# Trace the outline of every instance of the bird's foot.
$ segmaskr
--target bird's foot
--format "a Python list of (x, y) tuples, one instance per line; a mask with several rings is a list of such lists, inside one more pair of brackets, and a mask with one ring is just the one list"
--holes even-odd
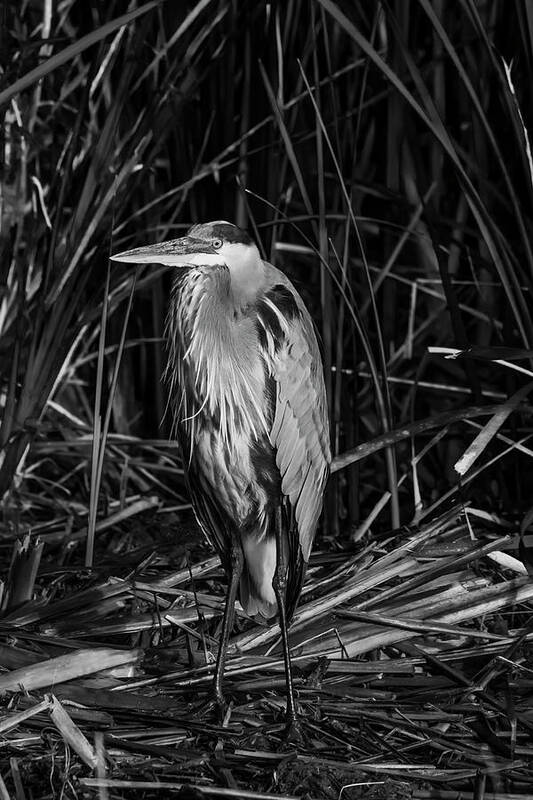
[(305, 739), (301, 722), (297, 716), (292, 716), (287, 718), (287, 722), (282, 735), (283, 740), (287, 745), (302, 746), (305, 744)]
[(282, 743), (285, 748), (300, 748), (304, 746), (306, 741), (302, 724), (298, 716), (287, 715), (285, 725), (282, 727), (275, 726), (271, 731), (276, 733), (280, 738)]
[(198, 718), (204, 719), (206, 717), (213, 718), (218, 724), (223, 724), (226, 718), (229, 709), (229, 705), (226, 701), (223, 695), (219, 695), (217, 694), (209, 698), (194, 710), (193, 715)]

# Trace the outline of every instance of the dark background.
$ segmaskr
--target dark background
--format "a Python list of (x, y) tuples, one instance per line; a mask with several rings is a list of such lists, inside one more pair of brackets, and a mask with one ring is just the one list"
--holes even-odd
[[(526, 384), (527, 377), (490, 359), (507, 355), (493, 347), (511, 347), (527, 369), (533, 329), (530, 315), (532, 266), (531, 225), (532, 176), (527, 137), (531, 108), (532, 25), (528, 3), (440, 2), (204, 2), (200, 3), (67, 3), (49, 15), (42, 2), (2, 3), (2, 78), (3, 140), (0, 287), (0, 401), (2, 405), (0, 485), (8, 534), (19, 532), (21, 508), (41, 522), (52, 520), (53, 486), (59, 481), (76, 524), (95, 487), (90, 448), (98, 394), (103, 421), (111, 403), (110, 434), (162, 441), (169, 432), (161, 374), (165, 361), (163, 334), (169, 275), (155, 269), (139, 274), (115, 391), (111, 387), (133, 272), (113, 264), (109, 277), (104, 355), (100, 331), (109, 253), (179, 235), (192, 222), (223, 218), (250, 228), (267, 257), (291, 276), (315, 318), (323, 349), (336, 454), (405, 424), (457, 409), (457, 421), (378, 453), (338, 474), (331, 484), (326, 525), (335, 537), (350, 537), (379, 505), (378, 524), (395, 527), (448, 502), (470, 502), (518, 518), (530, 507), (529, 405), (508, 416), (499, 434), (488, 433), (476, 462), (461, 482), (453, 466), (486, 420), (462, 421), (462, 407), (502, 401)], [(100, 472), (106, 497), (118, 498), (124, 461), (139, 453), (131, 444), (123, 451), (107, 450)], [(477, 360), (448, 360), (428, 353), (428, 346), (480, 348)], [(168, 474), (157, 491), (182, 492), (181, 476)], [(155, 443), (148, 460), (165, 459)], [(523, 438), (522, 452), (509, 444)]]

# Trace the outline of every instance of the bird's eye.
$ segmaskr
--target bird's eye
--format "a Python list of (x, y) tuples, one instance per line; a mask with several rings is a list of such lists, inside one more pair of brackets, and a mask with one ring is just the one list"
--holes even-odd
[(221, 239), (214, 239), (212, 243), (213, 248), (217, 250), (221, 248), (223, 243)]

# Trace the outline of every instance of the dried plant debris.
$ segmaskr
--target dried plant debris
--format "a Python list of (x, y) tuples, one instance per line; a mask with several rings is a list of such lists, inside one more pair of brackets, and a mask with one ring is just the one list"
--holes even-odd
[[(203, 710), (209, 691), (221, 619), (223, 582), (216, 558), (204, 558), (200, 540), (189, 552), (140, 561), (135, 569), (127, 558), (122, 574), (80, 574), (73, 588), (68, 570), (56, 570), (56, 593), (7, 611), (0, 623), (2, 715), (0, 719), (0, 769), (7, 786), (33, 786), (36, 772), (53, 768), (57, 781), (62, 774), (79, 793), (101, 791), (119, 797), (136, 788), (150, 798), (160, 792), (200, 791), (199, 796), (227, 796), (232, 789), (243, 797), (408, 798), (413, 785), (428, 793), (419, 797), (446, 797), (445, 791), (472, 792), (481, 775), (495, 796), (519, 796), (533, 779), (533, 715), (530, 701), (533, 684), (533, 628), (530, 622), (533, 591), (526, 575), (514, 569), (513, 540), (477, 523), (474, 530), (460, 510), (374, 544), (371, 559), (366, 547), (344, 553), (315, 552), (292, 631), (295, 678), (304, 736), (298, 747), (283, 737), (284, 675), (277, 629), (257, 626), (240, 612), (227, 665), (228, 714), (222, 725)], [(490, 556), (507, 553), (509, 560)]]

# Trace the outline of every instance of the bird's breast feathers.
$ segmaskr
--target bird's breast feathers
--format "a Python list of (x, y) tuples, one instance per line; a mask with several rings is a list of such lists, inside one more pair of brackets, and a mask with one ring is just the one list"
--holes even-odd
[(254, 303), (243, 309), (232, 306), (227, 270), (208, 268), (189, 269), (175, 284), (168, 321), (170, 352), (168, 377), (170, 385), (175, 423), (189, 427), (188, 435), (194, 438), (199, 427), (193, 423), (197, 417), (208, 419), (219, 432), (226, 447), (230, 449), (240, 437), (252, 441), (269, 433), (273, 420), (275, 399), (272, 381), (275, 360), (279, 360), (281, 349), (286, 342), (290, 321), (300, 313), (289, 288), (280, 286), (262, 294)]

